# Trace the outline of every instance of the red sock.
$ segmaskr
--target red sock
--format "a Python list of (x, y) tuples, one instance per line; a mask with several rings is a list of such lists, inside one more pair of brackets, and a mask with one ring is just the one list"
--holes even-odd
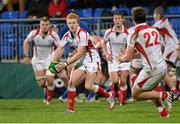
[(76, 91), (68, 91), (68, 109), (70, 110), (74, 110), (74, 100), (76, 96)]
[(100, 87), (98, 87), (98, 91), (97, 92), (98, 94), (102, 94), (103, 96), (107, 98), (110, 97), (110, 94), (104, 89)]
[(52, 99), (53, 95), (53, 90), (49, 90), (47, 87), (47, 100), (49, 103)]
[(166, 92), (161, 92), (162, 94), (161, 98), (164, 102), (167, 98), (168, 96), (168, 93)]
[(113, 82), (110, 87), (110, 91), (111, 91), (114, 97), (116, 97), (116, 92), (114, 88), (114, 87), (115, 86)]

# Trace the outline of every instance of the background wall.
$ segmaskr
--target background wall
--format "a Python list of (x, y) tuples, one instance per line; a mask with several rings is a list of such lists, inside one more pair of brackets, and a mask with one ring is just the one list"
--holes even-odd
[(5, 64), (0, 64), (0, 98), (41, 98), (43, 97), (43, 93), (41, 88), (40, 88), (36, 82), (33, 70), (32, 65), (17, 64), (3, 63)]

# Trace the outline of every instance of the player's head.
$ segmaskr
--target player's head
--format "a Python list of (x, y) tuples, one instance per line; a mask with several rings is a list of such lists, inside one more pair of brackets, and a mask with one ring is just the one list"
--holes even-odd
[(146, 22), (146, 14), (145, 10), (141, 7), (134, 7), (132, 10), (132, 18), (134, 23), (137, 24), (143, 23)]
[(124, 14), (122, 12), (116, 11), (114, 13), (113, 19), (115, 26), (119, 27), (120, 26), (123, 24), (124, 18)]
[(80, 19), (79, 15), (73, 12), (72, 12), (68, 14), (66, 18), (66, 22), (70, 31), (74, 33), (76, 32), (79, 26), (80, 20)]
[(42, 33), (47, 33), (50, 27), (50, 19), (47, 17), (42, 17), (40, 21), (40, 28)]
[(154, 20), (157, 21), (164, 17), (164, 9), (162, 7), (158, 7), (154, 9)]

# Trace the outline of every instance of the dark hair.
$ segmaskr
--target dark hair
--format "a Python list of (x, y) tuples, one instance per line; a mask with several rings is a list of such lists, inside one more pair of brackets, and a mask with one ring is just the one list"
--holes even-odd
[(131, 14), (132, 12), (132, 18), (137, 24), (146, 22), (146, 14), (145, 10), (141, 7), (135, 7), (133, 8)]
[(115, 15), (121, 15), (123, 19), (124, 17), (124, 13), (119, 11), (115, 11), (114, 14)]
[(39, 20), (42, 21), (47, 22), (47, 21), (51, 22), (49, 17), (43, 17)]

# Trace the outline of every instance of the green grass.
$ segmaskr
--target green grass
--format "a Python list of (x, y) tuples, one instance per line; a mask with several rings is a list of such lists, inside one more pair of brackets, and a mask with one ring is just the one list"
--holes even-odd
[(142, 123), (140, 122), (146, 123), (151, 122), (151, 123), (155, 122), (160, 123), (176, 123), (180, 122), (180, 101), (175, 101), (175, 107), (169, 118), (160, 118), (158, 113), (155, 108), (151, 102), (135, 102), (129, 103), (124, 106), (119, 106), (121, 105), (116, 104), (114, 109), (115, 110), (111, 111), (107, 108), (107, 104), (105, 100), (101, 100), (101, 102), (95, 103), (76, 103), (75, 113), (69, 113), (65, 112), (67, 105), (66, 103), (62, 103), (60, 102), (56, 99), (54, 99), (52, 104), (50, 106), (46, 106), (42, 101), (41, 99), (24, 99), (22, 100), (0, 100), (0, 122), (8, 122), (23, 123), (27, 122), (42, 123), (53, 123), (57, 122), (60, 123), (78, 123), (111, 123), (126, 122), (128, 123), (133, 122)]

